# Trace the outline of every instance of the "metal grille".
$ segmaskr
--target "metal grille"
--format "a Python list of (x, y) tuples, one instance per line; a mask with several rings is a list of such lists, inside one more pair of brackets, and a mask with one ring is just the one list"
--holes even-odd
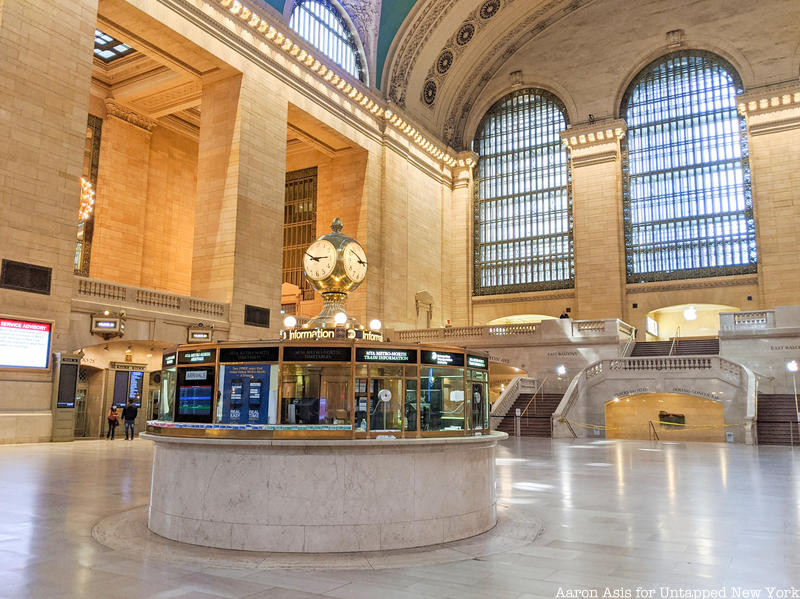
[(623, 141), (624, 208), (627, 281), (636, 282), (755, 273), (757, 259), (745, 124), (737, 111), (736, 95), (742, 91), (742, 85), (733, 67), (717, 56), (702, 52), (678, 52), (669, 54), (650, 64), (632, 83), (623, 100), (621, 113), (627, 121), (628, 131)]
[(473, 148), (479, 154), (474, 207), (474, 295), (566, 288), (574, 287), (574, 269), (572, 235), (571, 189), (567, 149), (561, 144), (560, 133), (568, 124), (566, 110), (560, 100), (548, 92), (538, 89), (527, 89), (514, 92), (499, 100), (487, 113), (478, 129)]
[[(82, 176), (89, 180), (96, 191), (97, 185), (102, 127), (102, 118), (89, 114), (88, 118), (84, 148), (84, 163)], [(74, 263), (74, 274), (81, 276), (89, 276), (94, 219), (93, 211), (87, 220), (78, 220), (77, 236)]]
[(346, 72), (364, 82), (365, 78), (362, 61), (352, 31), (337, 7), (327, 0), (296, 0), (290, 19), (290, 27), (305, 39), (316, 47), (326, 56), (334, 62), (344, 68)]
[(303, 256), (307, 248), (316, 239), (316, 211), (317, 167), (286, 173), (283, 252), (283, 282), (289, 282), (299, 287), (303, 292), (303, 299), (313, 299), (313, 289), (303, 274)]

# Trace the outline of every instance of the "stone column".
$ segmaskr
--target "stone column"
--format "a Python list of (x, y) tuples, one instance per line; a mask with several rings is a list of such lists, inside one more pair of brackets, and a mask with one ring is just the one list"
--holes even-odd
[(445, 321), (449, 319), (454, 326), (467, 326), (472, 324), (473, 255), (474, 195), (474, 169), (479, 158), (473, 151), (465, 151), (456, 155), (457, 165), (453, 172), (453, 181), (450, 202), (445, 204), (444, 213), (443, 232), (445, 237), (443, 261), (445, 266), (444, 270), (443, 293), (446, 308)]
[(143, 245), (147, 205), (151, 134), (155, 125), (154, 121), (109, 98), (106, 102), (106, 117), (103, 124), (99, 162), (94, 231), (90, 268), (90, 277), (135, 286), (147, 283), (141, 280)]
[(620, 140), (627, 130), (624, 121), (614, 120), (568, 129), (562, 132), (562, 139), (569, 148), (572, 172), (573, 232), (575, 260), (575, 284), (576, 306), (571, 315), (574, 319), (593, 319), (618, 318), (623, 315), (626, 279), (621, 186)]
[(763, 89), (746, 94), (740, 101), (739, 110), (746, 118), (747, 123), (754, 212), (758, 253), (758, 275), (761, 294), (760, 303), (765, 308), (798, 303), (797, 289), (800, 278), (800, 263), (797, 256), (797, 249), (800, 244), (800, 199), (797, 191), (800, 186), (800, 87), (796, 82), (790, 85)]
[[(280, 85), (261, 71), (204, 84), (202, 97), (192, 278), (192, 295), (231, 304), (231, 339), (274, 337), (280, 327), (280, 297), (282, 254), (282, 237), (286, 151), (287, 101), (280, 94)], [(269, 330), (244, 325), (244, 308), (246, 304), (271, 310)]]
[[(0, 140), (0, 204), (3, 208), (3, 217), (0, 221), (0, 258), (27, 263), (52, 269), (49, 295), (0, 288), (0, 313), (24, 318), (53, 320), (52, 352), (73, 351), (68, 336), (78, 209), (90, 90), (93, 36), (98, 0), (72, 0), (68, 2), (0, 2)], [(51, 438), (53, 414), (51, 410), (52, 372), (0, 370), (0, 443), (47, 441)]]

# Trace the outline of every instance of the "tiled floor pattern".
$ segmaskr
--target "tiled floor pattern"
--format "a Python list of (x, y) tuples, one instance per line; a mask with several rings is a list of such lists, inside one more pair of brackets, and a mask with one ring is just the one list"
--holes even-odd
[(357, 568), (322, 554), (310, 569), (307, 561), (276, 569), (259, 558), (260, 568), (245, 559), (238, 566), (225, 551), (222, 560), (206, 549), (189, 549), (195, 558), (187, 560), (163, 551), (153, 551), (132, 533), (127, 550), (110, 549), (90, 536), (93, 525), (147, 503), (152, 450), (149, 442), (101, 441), (0, 447), (0, 598), (157, 598), (161, 599), (338, 597), (391, 599), (402, 597), (469, 598), (515, 598), (573, 596), (580, 589), (599, 589), (598, 598), (619, 588), (623, 599), (680, 599), (666, 590), (725, 589), (725, 599), (735, 599), (739, 587), (761, 590), (760, 599), (789, 599), (780, 589), (800, 585), (800, 465), (792, 448), (715, 444), (679, 444), (626, 441), (555, 441), (527, 438), (502, 442), (497, 459), (498, 506), (504, 530), (522, 529), (541, 518), (546, 529), (536, 541), (510, 544), (485, 538), (472, 554), (457, 546), (447, 560), (426, 550), (373, 555)]

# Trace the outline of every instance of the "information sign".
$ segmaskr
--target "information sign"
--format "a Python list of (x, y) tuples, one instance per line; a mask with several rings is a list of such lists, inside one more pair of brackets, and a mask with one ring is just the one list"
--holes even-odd
[(349, 362), (352, 358), (352, 348), (348, 347), (327, 347), (323, 346), (313, 347), (296, 347), (288, 346), (284, 348), (284, 362), (317, 362), (321, 361), (340, 362)]
[(220, 349), (220, 363), (243, 362), (278, 362), (278, 347), (244, 347), (232, 348), (224, 347)]
[(421, 362), (424, 364), (428, 364), (444, 366), (464, 366), (464, 354), (458, 353), (452, 353), (437, 351), (423, 350), (421, 353)]
[(488, 358), (484, 357), (471, 355), (467, 355), (467, 365), (471, 368), (484, 369), (484, 370), (488, 369)]
[(416, 364), (417, 360), (417, 350), (413, 349), (395, 349), (373, 348), (356, 348), (356, 362), (385, 362), (412, 364)]
[(43, 322), (0, 318), (0, 367), (13, 368), (47, 369), (49, 366), (50, 346), (52, 327), (51, 323)]
[(180, 351), (178, 355), (178, 364), (201, 364), (214, 363), (216, 358), (216, 349), (206, 349), (204, 350), (190, 350)]

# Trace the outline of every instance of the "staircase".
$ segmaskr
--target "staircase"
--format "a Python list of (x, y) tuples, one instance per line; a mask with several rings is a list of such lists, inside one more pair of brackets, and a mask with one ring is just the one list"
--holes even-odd
[(675, 343), (673, 348), (673, 341), (637, 342), (632, 350), (631, 357), (641, 357), (664, 356), (669, 355), (670, 349), (673, 349), (672, 355), (719, 355), (719, 338), (713, 338), (709, 339), (678, 339)]
[(800, 435), (795, 408), (794, 394), (759, 394), (757, 412), (757, 436), (758, 444), (773, 445), (791, 445), (800, 444)]
[(515, 432), (515, 420), (516, 408), (523, 412), (528, 405), (527, 413), (520, 419), (520, 436), (551, 437), (551, 427), (550, 418), (563, 397), (561, 393), (537, 393), (535, 401), (531, 401), (533, 395), (529, 394), (520, 394), (496, 430), (505, 432), (513, 436)]

